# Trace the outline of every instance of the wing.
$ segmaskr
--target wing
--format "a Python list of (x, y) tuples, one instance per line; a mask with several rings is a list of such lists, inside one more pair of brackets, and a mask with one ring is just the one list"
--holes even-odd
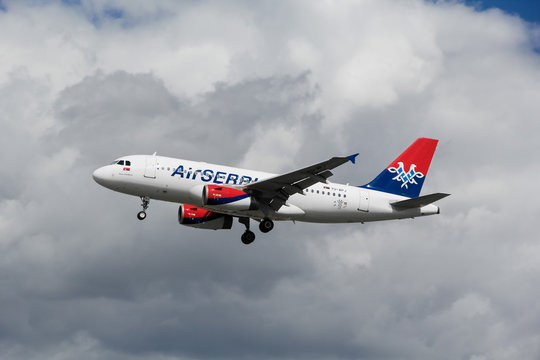
[(320, 182), (327, 183), (326, 179), (333, 175), (330, 170), (335, 168), (350, 161), (354, 163), (358, 153), (344, 157), (334, 157), (328, 160), (305, 168), (250, 184), (244, 187), (244, 191), (249, 193), (261, 203), (266, 205), (275, 211), (279, 210), (286, 202), (291, 195), (298, 193), (303, 193), (304, 189), (316, 183)]

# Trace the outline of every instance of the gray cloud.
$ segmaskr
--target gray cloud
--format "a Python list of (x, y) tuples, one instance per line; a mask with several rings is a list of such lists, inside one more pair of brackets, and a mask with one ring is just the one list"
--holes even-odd
[[(6, 1), (0, 24), (0, 69), (1, 178), (0, 199), (0, 356), (4, 359), (193, 359), (197, 358), (424, 359), (535, 359), (539, 356), (538, 253), (535, 224), (540, 214), (534, 198), (538, 124), (538, 56), (533, 47), (538, 28), (497, 11), (477, 12), (459, 3), (372, 1), (336, 5), (298, 2), (278, 4), (163, 2), (84, 1), (71, 7), (57, 1), (40, 4)], [(243, 227), (236, 223), (231, 231), (205, 231), (182, 227), (176, 223), (177, 205), (152, 201), (147, 221), (135, 219), (140, 200), (102, 189), (90, 179), (93, 169), (124, 154), (151, 153), (283, 172), (334, 156), (360, 152), (357, 164), (336, 169), (335, 182), (367, 183), (418, 135), (441, 138), (424, 192), (447, 191), (453, 196), (441, 202), (441, 216), (376, 224), (326, 225), (282, 223), (247, 248), (238, 241)]]
[[(312, 109), (318, 90), (310, 81), (307, 73), (294, 76), (279, 76), (268, 78), (255, 78), (236, 84), (217, 83), (214, 91), (202, 94), (196, 101), (180, 100), (167, 90), (162, 81), (150, 74), (132, 74), (117, 72), (107, 75), (99, 72), (62, 91), (55, 103), (55, 117), (60, 121), (50, 132), (47, 142), (56, 148), (68, 145), (76, 147), (86, 155), (99, 156), (100, 162), (113, 150), (123, 154), (142, 152), (149, 153), (158, 150), (165, 155), (179, 154), (200, 160), (202, 144), (217, 162), (238, 161), (237, 155), (245, 152), (256, 142), (264, 142), (269, 131), (277, 127), (284, 131), (297, 131), (304, 135), (319, 137), (318, 130), (321, 116)], [(271, 152), (275, 145), (270, 140), (261, 151)], [(211, 146), (218, 147), (220, 151), (212, 155)], [(266, 124), (273, 124), (271, 129)]]

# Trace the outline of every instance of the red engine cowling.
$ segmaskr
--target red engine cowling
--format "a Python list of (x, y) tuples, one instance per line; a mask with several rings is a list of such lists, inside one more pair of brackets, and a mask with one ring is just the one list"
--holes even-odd
[(179, 206), (178, 216), (178, 220), (180, 224), (191, 227), (216, 230), (221, 229), (231, 229), (233, 221), (232, 216), (218, 213), (203, 209), (192, 205), (183, 204)]
[(199, 198), (198, 193), (202, 198), (202, 205), (214, 207), (218, 209), (237, 211), (235, 210), (256, 210), (258, 207), (254, 199), (247, 193), (241, 190), (229, 187), (217, 185), (204, 185), (202, 188), (196, 187), (192, 189), (192, 196), (194, 199)]
[(247, 193), (241, 190), (234, 188), (225, 186), (210, 184), (212, 185), (205, 185), (199, 184), (190, 189), (190, 198), (197, 205), (214, 208), (219, 211), (231, 211), (256, 210), (259, 208), (258, 203)]

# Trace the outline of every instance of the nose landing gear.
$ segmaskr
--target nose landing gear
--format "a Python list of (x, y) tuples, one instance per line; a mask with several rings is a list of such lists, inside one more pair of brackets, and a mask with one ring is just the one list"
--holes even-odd
[(137, 214), (137, 218), (140, 220), (144, 220), (146, 217), (147, 216), (146, 211), (149, 205), (150, 199), (148, 196), (142, 196), (140, 197), (142, 202), (141, 206), (144, 209)]

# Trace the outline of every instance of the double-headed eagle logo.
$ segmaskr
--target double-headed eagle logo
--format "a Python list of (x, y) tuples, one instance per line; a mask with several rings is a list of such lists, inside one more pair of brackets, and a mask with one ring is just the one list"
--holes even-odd
[(398, 174), (391, 179), (402, 182), (401, 188), (402, 187), (408, 188), (408, 184), (413, 184), (417, 185), (415, 178), (421, 179), (425, 175), (420, 172), (415, 171), (416, 164), (411, 164), (408, 172), (405, 172), (403, 162), (398, 162), (398, 168), (392, 167), (388, 167), (388, 172)]

